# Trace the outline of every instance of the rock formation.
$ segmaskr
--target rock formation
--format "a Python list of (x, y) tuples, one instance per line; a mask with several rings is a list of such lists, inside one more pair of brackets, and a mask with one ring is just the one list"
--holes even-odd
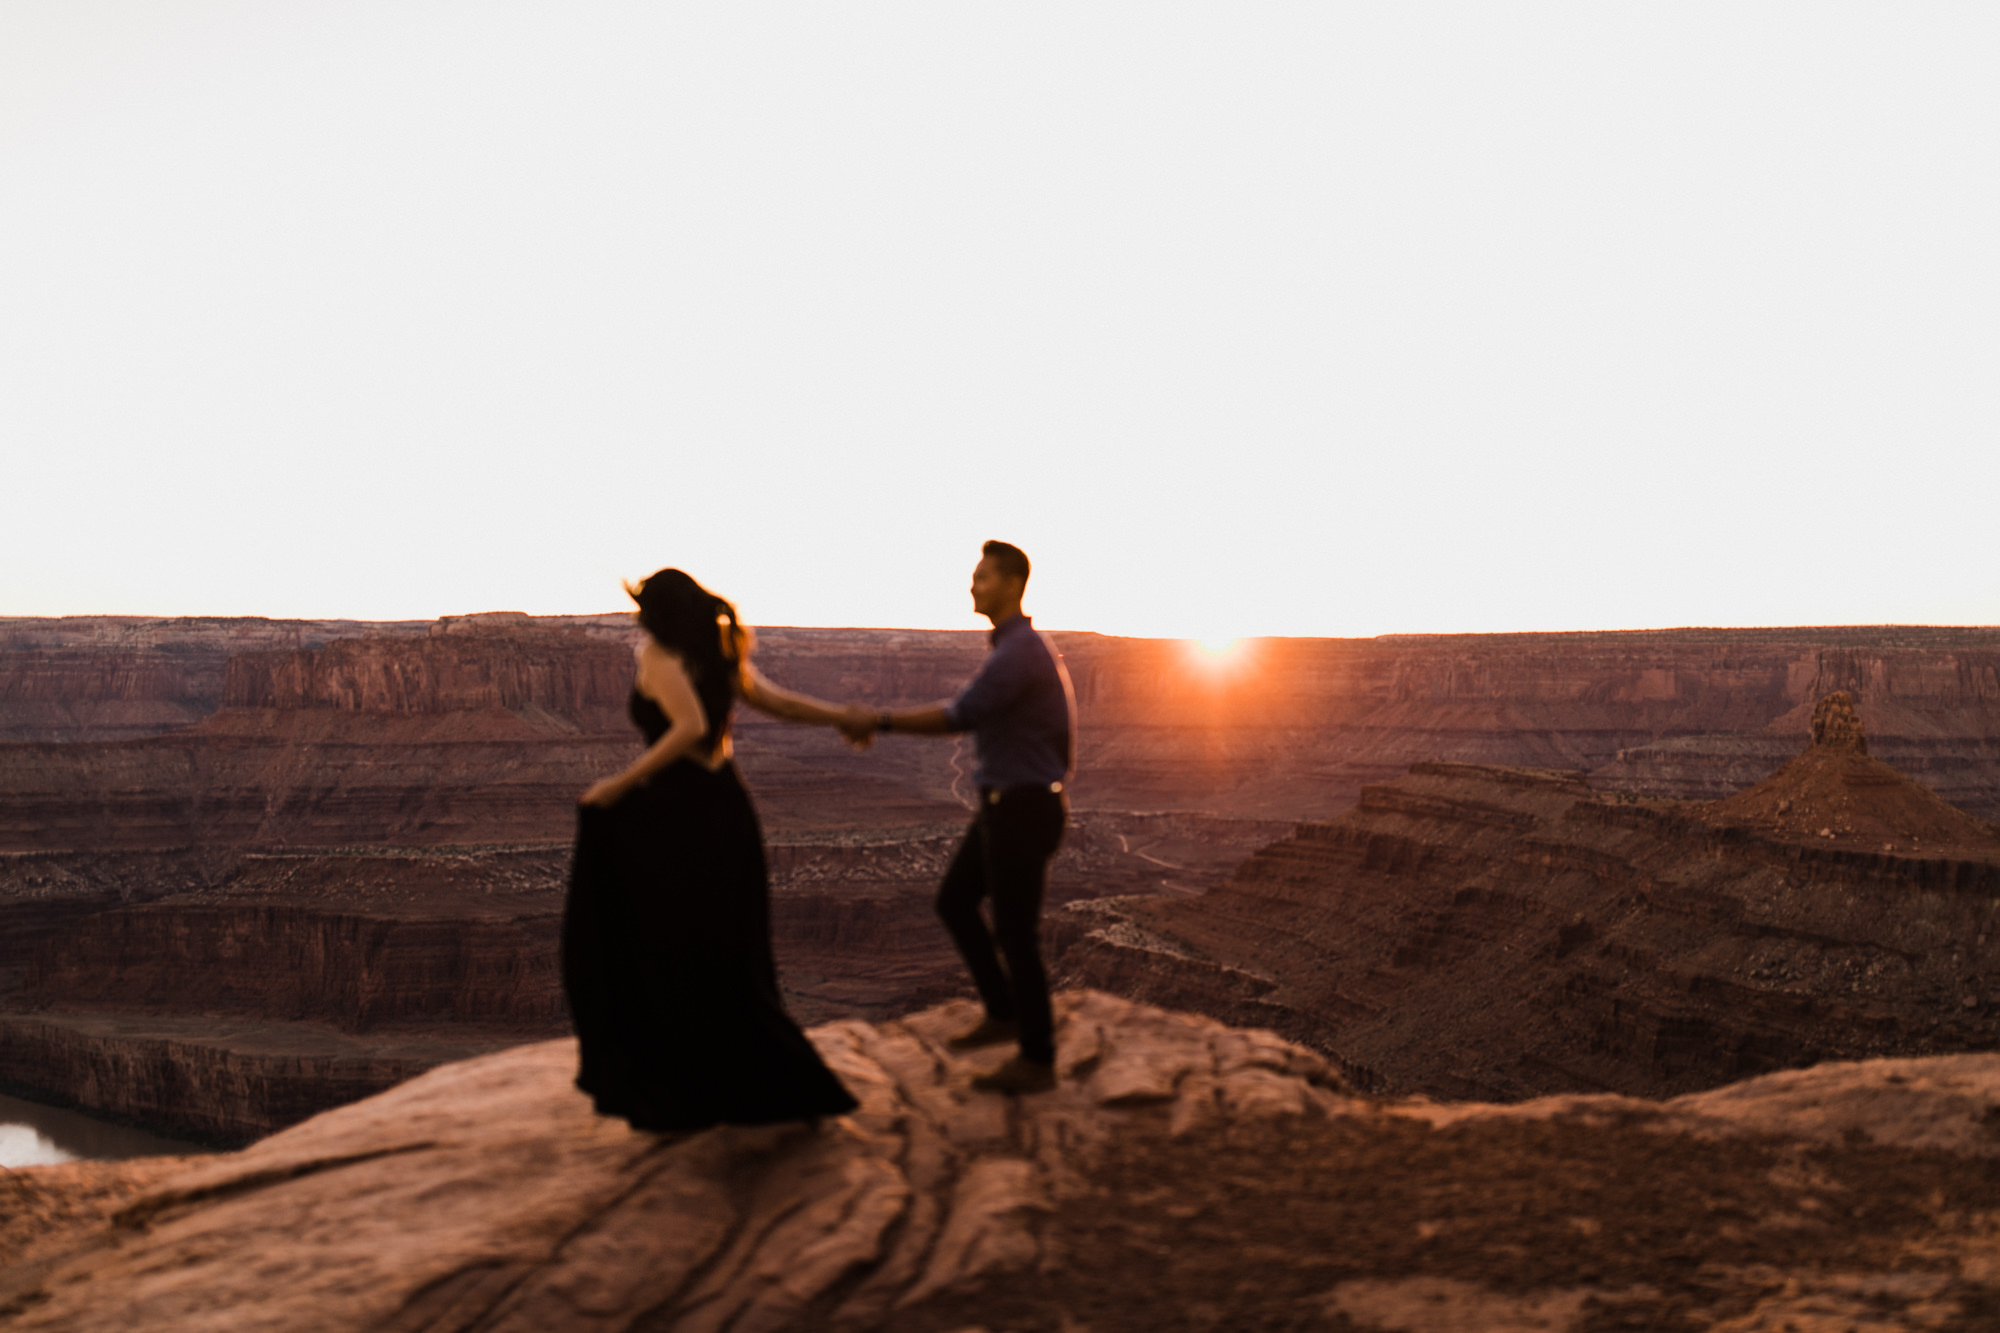
[(2000, 661), (1976, 631), (1935, 640), (1933, 648), (1920, 647), (1925, 632), (1885, 633), (1867, 644), (1826, 644), (1815, 651), (1810, 671), (1797, 671), (1785, 695), (1788, 707), (1758, 728), (1664, 735), (1652, 741), (1625, 748), (1592, 773), (1593, 784), (1606, 789), (1700, 800), (1717, 800), (1767, 777), (1795, 754), (1799, 743), (1811, 736), (1813, 714), (1822, 698), (1845, 693), (1873, 738), (1872, 754), (1930, 787), (1950, 802), (1982, 819), (2000, 818), (2000, 799), (1991, 776), (2000, 769), (2000, 745), (1994, 744), (1992, 724), (2000, 689)]
[(1661, 1104), (1595, 1095), (1504, 1107), (1354, 1097), (1318, 1055), (1262, 1034), (1080, 992), (1060, 999), (1061, 1088), (1017, 1101), (968, 1093), (978, 1061), (949, 1055), (940, 1042), (971, 1010), (950, 1005), (883, 1025), (840, 1022), (813, 1035), (863, 1105), (836, 1122), (655, 1137), (594, 1116), (572, 1086), (574, 1044), (548, 1041), (453, 1065), (225, 1157), (36, 1168), (0, 1178), (0, 1328), (27, 1330), (410, 1330), (1019, 1331), (1129, 1333), (1161, 1329), (1348, 1328), (1360, 1330), (1979, 1327), (2000, 1311), (1992, 1206), (2000, 1176), (2000, 1056), (1829, 1065)]
[(1951, 806), (1933, 791), (1869, 755), (1864, 727), (1847, 692), (1834, 692), (1817, 701), (1812, 717), (1812, 745), (1770, 778), (1709, 807), (1706, 816), (1713, 823), (1742, 826), (1784, 839), (1818, 838), (1840, 845), (1891, 852), (1978, 856), (2000, 854), (2000, 831)]
[(1069, 981), (1273, 1029), (1341, 1058), (1369, 1086), (1435, 1095), (1510, 1098), (1599, 1089), (1661, 1097), (1825, 1059), (1990, 1049), (2000, 1036), (2000, 838), (1855, 749), (1815, 747), (1771, 783), (1814, 777), (1789, 789), (1813, 826), (1833, 818), (1828, 837), (1786, 838), (1783, 825), (1745, 828), (1744, 811), (1762, 810), (1769, 793), (1756, 790), (1713, 808), (1637, 803), (1591, 791), (1575, 773), (1421, 764), (1396, 782), (1365, 788), (1358, 809), (1334, 823), (1306, 824), (1246, 862), (1228, 882), (1196, 898), (1090, 900), (1058, 914), (1059, 974)]
[(1811, 739), (1814, 746), (1866, 755), (1867, 749), (1863, 726), (1854, 708), (1852, 696), (1845, 691), (1834, 691), (1815, 701), (1811, 725)]

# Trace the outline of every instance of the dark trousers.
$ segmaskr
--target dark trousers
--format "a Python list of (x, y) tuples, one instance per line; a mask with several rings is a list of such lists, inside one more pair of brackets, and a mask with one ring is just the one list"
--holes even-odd
[[(1022, 1057), (1048, 1065), (1054, 1062), (1053, 1022), (1048, 981), (1040, 950), (1039, 925), (1048, 865), (1060, 844), (1066, 821), (1066, 798), (1044, 788), (1007, 788), (996, 793), (982, 792), (979, 810), (943, 881), (935, 906), (967, 965), (990, 1018), (1019, 1023)], [(991, 899), (993, 922), (991, 931), (978, 908), (982, 897)]]

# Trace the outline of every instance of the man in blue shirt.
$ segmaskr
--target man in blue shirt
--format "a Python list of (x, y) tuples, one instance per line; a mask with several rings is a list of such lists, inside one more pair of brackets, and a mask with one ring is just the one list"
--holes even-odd
[[(1022, 550), (1008, 543), (988, 541), (971, 579), (974, 610), (992, 621), (991, 653), (977, 676), (949, 703), (891, 713), (852, 709), (841, 729), (858, 742), (879, 731), (943, 734), (972, 731), (976, 737), (978, 805), (973, 822), (942, 883), (936, 907), (970, 971), (986, 1010), (982, 1022), (949, 1043), (959, 1050), (1017, 1041), (1019, 1054), (995, 1071), (973, 1081), (982, 1090), (1016, 1093), (1043, 1091), (1055, 1087), (1053, 1023), (1048, 981), (1040, 950), (1040, 916), (1048, 866), (1062, 839), (1068, 813), (1064, 788), (1074, 764), (1075, 698), (1060, 654), (1021, 610), (1031, 565)], [(982, 898), (991, 898), (993, 919), (991, 931), (978, 908)]]

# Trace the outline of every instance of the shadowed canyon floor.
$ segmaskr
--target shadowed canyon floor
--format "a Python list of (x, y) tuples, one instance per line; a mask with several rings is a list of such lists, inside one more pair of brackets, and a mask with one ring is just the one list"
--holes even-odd
[(874, 1026), (853, 1020), (818, 1028), (813, 1037), (864, 1104), (839, 1122), (657, 1138), (596, 1117), (572, 1086), (574, 1044), (552, 1040), (454, 1064), (227, 1156), (45, 1167), (0, 1177), (0, 1327), (24, 1330), (662, 1330), (755, 1333), (853, 1328), (913, 1333), (1151, 1333), (1155, 1330), (1790, 1330), (1991, 1329), (2000, 1311), (2000, 1055), (1826, 1065), (1661, 1103), (1601, 1095), (1501, 1106), (1358, 1098), (1319, 1055), (1263, 1034), (1083, 991), (1059, 997), (1062, 1086), (1018, 1101), (970, 1094), (967, 1079), (987, 1061), (949, 1055), (941, 1040), (972, 1015), (961, 1002)]
[[(394, 1083), (432, 1065), (568, 1029), (556, 957), (568, 847), (340, 848), (243, 853), (221, 883), (67, 918), (46, 930), (0, 992), (0, 1082), (30, 1094), (210, 1141), (237, 1144)], [(932, 912), (931, 898), (961, 832), (955, 828), (884, 835), (800, 836), (773, 844), (774, 919), (788, 1005), (807, 1024), (838, 1016), (883, 1017), (963, 990), (963, 969)], [(1053, 904), (1096, 892), (1192, 892), (1290, 826), (1276, 822), (1107, 814), (1079, 814), (1051, 882)]]
[(1264, 1026), (1340, 1056), (1366, 1086), (1460, 1097), (1507, 1098), (1596, 1089), (1659, 1097), (1825, 1059), (1990, 1049), (2000, 1042), (2000, 833), (1868, 756), (1848, 697), (1834, 693), (1822, 705), (1842, 725), (1756, 789), (1712, 806), (1606, 796), (1569, 773), (1429, 763), (1365, 792), (1356, 810), (1335, 823), (1307, 825), (1256, 854), (1225, 885), (1193, 899), (1102, 899), (1075, 904), (1056, 918), (1064, 979)]

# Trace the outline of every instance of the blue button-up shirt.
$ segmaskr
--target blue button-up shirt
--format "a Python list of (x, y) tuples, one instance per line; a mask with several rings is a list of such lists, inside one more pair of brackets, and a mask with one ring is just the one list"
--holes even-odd
[(1060, 653), (1025, 615), (1015, 615), (990, 631), (992, 650), (980, 672), (945, 709), (951, 731), (974, 731), (978, 756), (975, 780), (983, 789), (1067, 782), (1073, 762), (1075, 727), (1075, 696)]

